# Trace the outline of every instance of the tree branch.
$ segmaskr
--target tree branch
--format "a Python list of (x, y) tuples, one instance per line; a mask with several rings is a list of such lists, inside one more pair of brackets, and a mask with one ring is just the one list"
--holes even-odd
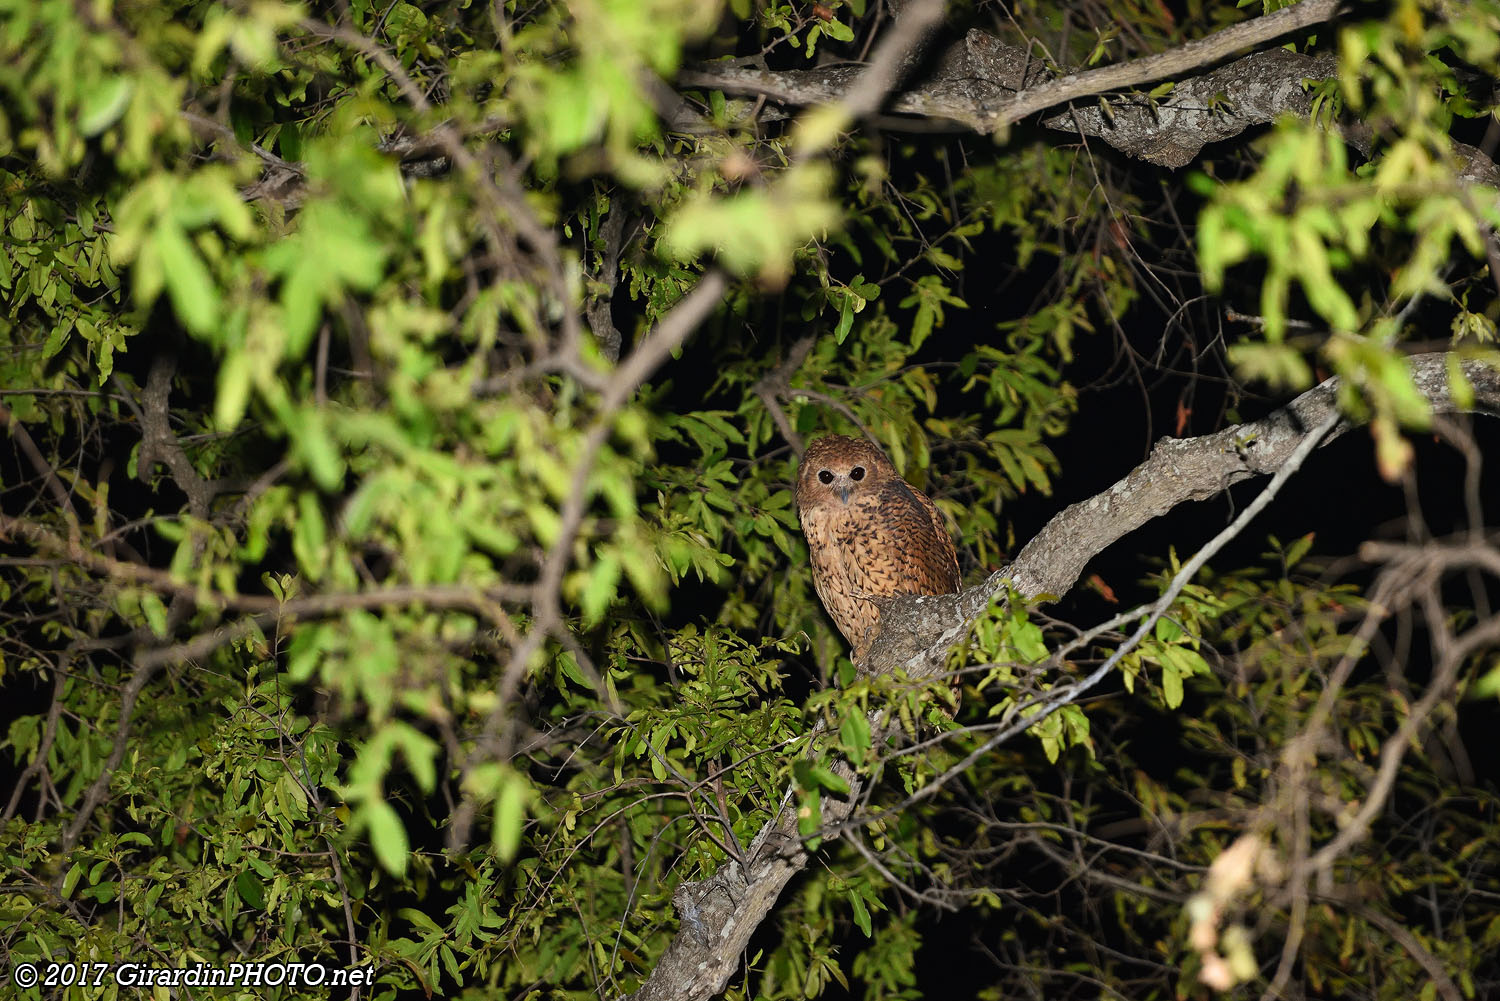
[[(973, 29), (942, 56), (931, 76), (894, 96), (887, 106), (897, 113), (952, 120), (980, 133), (989, 133), (1056, 105), (1179, 75), (1219, 61), (1231, 54), (1330, 19), (1338, 9), (1338, 0), (1308, 0), (1295, 6), (1234, 26), (1163, 53), (1052, 79), (1027, 49), (1004, 44), (988, 33)], [(1068, 109), (1041, 122), (1049, 128), (1099, 137), (1127, 154), (1175, 169), (1191, 161), (1206, 143), (1229, 138), (1284, 113), (1307, 115), (1312, 103), (1301, 82), (1333, 75), (1335, 60), (1274, 49), (1252, 54), (1206, 74), (1179, 80), (1171, 93), (1161, 100), (1112, 100), (1107, 110), (1098, 106)], [(839, 66), (777, 72), (711, 64), (680, 72), (677, 84), (764, 96), (787, 105), (827, 104), (841, 100), (859, 74), (856, 66)]]
[(1303, 87), (1304, 80), (1330, 78), (1336, 71), (1336, 59), (1330, 55), (1315, 57), (1275, 48), (1247, 56), (1211, 72), (1179, 81), (1163, 99), (1129, 98), (1071, 108), (1042, 122), (1047, 127), (1097, 137), (1129, 156), (1174, 169), (1189, 164), (1207, 144), (1234, 137), (1249, 128), (1271, 122), (1284, 113), (1303, 117), (1311, 113), (1312, 97)]
[(55, 469), (42, 453), (22, 422), (15, 419), (13, 413), (0, 403), (0, 425), (8, 428), (11, 436), (34, 469), (42, 478), (47, 489), (68, 521), (70, 533), (76, 534), (78, 527), (78, 516), (72, 504), (69, 491), (62, 483)]
[(169, 399), (172, 379), (176, 372), (176, 360), (168, 353), (155, 357), (149, 372), (139, 413), (142, 426), (142, 442), (137, 464), (137, 477), (143, 482), (149, 481), (152, 469), (158, 461), (166, 466), (174, 483), (187, 496), (190, 513), (201, 521), (208, 521), (212, 502), (218, 491), (216, 485), (203, 479), (194, 467), (170, 427)]
[(1252, 47), (1332, 19), (1342, 0), (1304, 0), (1294, 6), (1226, 28), (1204, 38), (1188, 42), (1174, 49), (1119, 64), (1068, 75), (1021, 93), (1012, 102), (982, 119), (991, 130), (1017, 122), (1035, 113), (1065, 102), (1168, 78), (1218, 61), (1238, 50)]
[[(1060, 595), (1072, 588), (1087, 561), (1132, 530), (1188, 500), (1205, 500), (1246, 479), (1275, 473), (1275, 487), (1315, 448), (1354, 426), (1339, 417), (1336, 404), (1339, 380), (1332, 378), (1267, 417), (1198, 438), (1160, 441), (1149, 458), (1109, 489), (1056, 515), (1006, 569), (956, 595), (901, 597), (882, 613), (881, 628), (865, 664), (872, 673), (904, 672), (914, 678), (932, 677), (944, 671), (947, 653), (1007, 581), (1024, 596)], [(752, 934), (772, 909), (783, 887), (811, 858), (798, 833), (791, 788), (745, 853), (746, 862), (728, 861), (706, 880), (682, 884), (673, 898), (683, 925), (634, 999), (638, 1001), (703, 998), (723, 990)], [(1413, 356), (1409, 362), (1415, 386), (1438, 413), (1469, 411), (1500, 416), (1500, 370), (1477, 361), (1462, 362), (1462, 371), (1474, 390), (1472, 402), (1462, 407), (1449, 389), (1445, 352)], [(821, 836), (835, 836), (858, 802), (862, 783), (846, 762), (835, 762), (832, 769), (851, 786), (848, 797), (823, 799)], [(1074, 699), (1105, 676), (1097, 670), (1087, 680), (1059, 690), (1004, 735), (1012, 736)], [(1259, 507), (1248, 510), (1185, 567), (1177, 591), (1228, 536), (1240, 530)], [(1151, 612), (1159, 617), (1176, 593), (1170, 590)], [(1268, 503), (1275, 490), (1269, 488), (1256, 505)]]
[[(1235, 483), (1278, 470), (1309, 431), (1335, 412), (1339, 380), (1333, 378), (1310, 390), (1270, 416), (1197, 438), (1181, 439), (1162, 438), (1148, 459), (1108, 490), (1057, 514), (1020, 552), (1008, 572), (1020, 593), (1062, 595), (1071, 589), (1088, 560), (1124, 535), (1188, 500), (1207, 500)], [(1447, 353), (1429, 353), (1410, 357), (1409, 365), (1417, 391), (1428, 400), (1437, 414), (1465, 410), (1454, 400), (1448, 384)], [(1500, 415), (1500, 374), (1480, 361), (1467, 361), (1461, 367), (1475, 389), (1473, 412)], [(1345, 421), (1329, 437), (1330, 442), (1354, 426)]]
[[(157, 667), (138, 664), (123, 690), (117, 729), (110, 753), (97, 776), (87, 789), (75, 815), (63, 833), (60, 844), (60, 850), (63, 855), (70, 853), (107, 791), (114, 772), (123, 758), (128, 744), (134, 711), (140, 695), (157, 671)], [(59, 886), (64, 875), (59, 871), (58, 878)]]

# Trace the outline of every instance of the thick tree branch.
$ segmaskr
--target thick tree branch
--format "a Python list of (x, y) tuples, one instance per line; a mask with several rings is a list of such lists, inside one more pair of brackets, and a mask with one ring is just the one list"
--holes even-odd
[[(1115, 649), (1104, 662), (1082, 679), (1055, 687), (1018, 710), (1018, 717), (954, 765), (909, 797), (904, 806), (932, 796), (948, 782), (956, 778), (997, 747), (1030, 728), (1064, 705), (1073, 704), (1108, 676), (1128, 653), (1140, 644), (1209, 559), (1240, 534), (1248, 525), (1274, 498), (1286, 481), (1302, 465), (1313, 450), (1326, 440), (1339, 420), (1337, 411), (1330, 411), (1317, 426), (1306, 431), (1293, 450), (1279, 466), (1267, 487), (1227, 526), (1190, 558), (1174, 576), (1166, 589), (1125, 642)], [(1125, 614), (1132, 619), (1139, 611)]]
[(170, 427), (169, 400), (172, 379), (176, 372), (176, 361), (171, 355), (161, 354), (153, 361), (148, 377), (139, 414), (142, 425), (142, 442), (138, 459), (138, 478), (143, 482), (148, 481), (155, 463), (160, 462), (167, 467), (173, 481), (187, 496), (189, 509), (194, 518), (207, 522), (211, 505), (218, 490), (216, 485), (205, 480), (198, 474)]
[[(1160, 440), (1147, 460), (1105, 492), (1070, 507), (1055, 517), (1022, 549), (1008, 573), (1020, 592), (1029, 596), (1066, 593), (1076, 581), (1087, 561), (1124, 535), (1188, 500), (1205, 500), (1246, 479), (1271, 473), (1282, 465), (1305, 436), (1336, 410), (1337, 379), (1332, 379), (1308, 391), (1269, 416), (1199, 438)], [(1415, 386), (1438, 414), (1463, 410), (1452, 397), (1448, 382), (1446, 353), (1414, 355), (1409, 362)], [(1474, 411), (1500, 416), (1500, 374), (1481, 362), (1465, 362), (1462, 369), (1475, 388)], [(1335, 429), (1329, 441), (1351, 428), (1347, 421)]]
[(1044, 126), (1097, 137), (1127, 155), (1175, 169), (1192, 162), (1205, 145), (1233, 137), (1252, 127), (1268, 123), (1285, 114), (1304, 116), (1311, 112), (1312, 96), (1302, 87), (1305, 80), (1332, 77), (1337, 65), (1333, 55), (1314, 57), (1276, 48), (1253, 54), (1213, 71), (1178, 82), (1169, 94), (1157, 101), (1138, 97), (1109, 102), (1107, 109), (1099, 103), (1073, 108), (1044, 120)]
[[(1244, 57), (1208, 73), (1183, 79), (1161, 99), (1127, 98), (1109, 100), (1107, 111), (1097, 103), (1068, 109), (1042, 120), (1044, 127), (1098, 137), (1128, 155), (1170, 167), (1184, 166), (1208, 143), (1226, 139), (1285, 114), (1306, 115), (1312, 100), (1303, 88), (1304, 80), (1331, 77), (1335, 67), (1331, 56), (1316, 57), (1274, 49)], [(1046, 76), (1026, 50), (1004, 44), (984, 32), (972, 29), (963, 41), (950, 49), (932, 77), (893, 97), (887, 108), (902, 114), (950, 120), (977, 132), (989, 132), (996, 107), (1008, 107), (1031, 91), (1022, 88)], [(807, 70), (771, 71), (738, 67), (705, 67), (680, 73), (679, 84), (762, 95), (786, 105), (818, 104), (838, 100), (854, 75), (854, 67), (841, 66)]]
[[(958, 594), (897, 599), (882, 615), (882, 629), (865, 664), (874, 674), (901, 670), (915, 678), (932, 677), (944, 671), (947, 653), (1007, 581), (1027, 598), (1068, 592), (1089, 560), (1129, 532), (1186, 501), (1209, 499), (1241, 480), (1278, 473), (1277, 483), (1319, 443), (1332, 440), (1354, 425), (1337, 417), (1337, 378), (1315, 387), (1264, 419), (1192, 439), (1162, 439), (1147, 460), (1107, 490), (1058, 514), (1023, 548), (1012, 565)], [(775, 813), (745, 851), (745, 862), (729, 861), (707, 880), (681, 885), (673, 899), (683, 925), (635, 1000), (706, 998), (724, 988), (752, 934), (772, 909), (783, 887), (811, 859), (797, 831), (792, 789), (787, 791)], [(1475, 360), (1461, 365), (1474, 393), (1471, 403), (1456, 401), (1448, 383), (1448, 354), (1434, 352), (1409, 359), (1414, 385), (1438, 413), (1468, 411), (1500, 416), (1500, 370)], [(861, 783), (851, 768), (840, 761), (832, 767), (852, 788), (847, 799), (824, 798), (822, 836), (835, 836), (860, 799)], [(1034, 710), (1022, 723), (1024, 727), (1071, 700), (1062, 696)], [(1076, 698), (1087, 686), (1075, 685), (1059, 694)], [(1230, 528), (1237, 531), (1248, 518), (1241, 518)]]
[(1342, 0), (1304, 0), (1294, 6), (1233, 26), (1165, 52), (1114, 65), (1069, 75), (1023, 92), (1005, 107), (992, 112), (984, 119), (992, 129), (1017, 122), (1049, 107), (1114, 90), (1162, 80), (1214, 63), (1241, 49), (1250, 48), (1326, 21), (1334, 16)]
[[(903, 114), (946, 119), (986, 134), (1054, 106), (1176, 76), (1216, 63), (1234, 53), (1330, 19), (1339, 7), (1337, 0), (1306, 0), (1296, 6), (1234, 26), (1163, 53), (1052, 79), (1027, 49), (1005, 44), (984, 31), (972, 30), (944, 54), (929, 77), (893, 96), (887, 108)], [(1171, 93), (1159, 100), (1111, 100), (1107, 110), (1097, 105), (1070, 109), (1042, 120), (1045, 127), (1098, 137), (1129, 155), (1174, 168), (1190, 162), (1206, 143), (1228, 138), (1285, 113), (1306, 115), (1312, 106), (1302, 81), (1331, 76), (1335, 69), (1332, 57), (1315, 57), (1274, 49), (1250, 55), (1208, 73), (1179, 80)], [(678, 84), (762, 96), (787, 105), (830, 104), (843, 98), (859, 71), (854, 65), (777, 72), (712, 64), (679, 73)]]

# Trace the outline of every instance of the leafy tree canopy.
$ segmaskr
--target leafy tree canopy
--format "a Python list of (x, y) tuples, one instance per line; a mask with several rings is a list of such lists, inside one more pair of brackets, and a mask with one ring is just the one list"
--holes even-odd
[[(1496, 356), (1500, 2), (1298, 3), (583, 0), (568, 3), (0, 0), (0, 425), (0, 680), (7, 696), (0, 900), (5, 950), (15, 964), (308, 962), (373, 971), (354, 997), (1195, 997), (1480, 998), (1500, 995), (1500, 814), (1492, 734), (1500, 682), (1498, 487), (1481, 460), (1500, 438), (1463, 414), (1500, 412)], [(943, 512), (971, 588), (956, 598), (892, 604), (870, 660), (857, 669), (815, 597), (790, 487), (803, 443), (824, 431), (870, 435)], [(1282, 534), (1249, 518), (1321, 467), (1306, 526)], [(17, 982), (24, 997), (115, 997), (124, 987)], [(347, 987), (244, 985), (215, 996), (325, 998)], [(1382, 478), (1411, 501), (1395, 532), (1372, 511)], [(1348, 541), (1323, 558), (1308, 527)], [(1221, 503), (1158, 523), (1181, 500)]]

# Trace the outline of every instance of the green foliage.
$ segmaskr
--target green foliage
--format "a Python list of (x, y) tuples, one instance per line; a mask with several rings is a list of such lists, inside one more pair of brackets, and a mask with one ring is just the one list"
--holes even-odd
[[(1496, 192), (1468, 180), (1473, 149), (1454, 145), (1448, 136), (1455, 118), (1481, 114), (1470, 93), (1472, 85), (1445, 58), (1490, 74), (1500, 68), (1493, 32), (1500, 26), (1500, 7), (1490, 1), (1468, 5), (1460, 17), (1449, 17), (1441, 5), (1405, 2), (1391, 19), (1347, 25), (1338, 33), (1339, 87), (1322, 89), (1312, 118), (1283, 121), (1267, 141), (1254, 175), (1225, 185), (1199, 175), (1193, 186), (1209, 201), (1198, 230), (1198, 257), (1209, 289), (1220, 290), (1230, 267), (1253, 258), (1265, 264), (1258, 308), (1265, 341), (1255, 337), (1231, 348), (1230, 356), (1245, 377), (1300, 390), (1312, 382), (1312, 370), (1303, 357), (1312, 351), (1361, 392), (1374, 415), (1373, 426), (1382, 471), (1393, 480), (1409, 461), (1409, 451), (1399, 439), (1395, 426), (1425, 426), (1429, 411), (1412, 390), (1397, 348), (1407, 307), (1425, 296), (1453, 299), (1448, 279), (1454, 242), (1476, 258), (1485, 254), (1483, 233), (1500, 221)], [(1329, 331), (1327, 338), (1286, 343), (1294, 287)], [(1356, 165), (1335, 123), (1340, 110), (1360, 114), (1369, 131), (1367, 157)], [(1455, 322), (1453, 344), (1468, 347), (1487, 339), (1487, 323)], [(1370, 267), (1379, 269), (1378, 286), (1369, 279)]]
[[(976, 584), (1017, 548), (1014, 501), (1052, 493), (1079, 396), (1071, 374), (1168, 287), (1143, 256), (1199, 261), (1209, 289), (1258, 294), (1265, 323), (1230, 355), (1247, 377), (1301, 387), (1321, 362), (1352, 380), (1390, 472), (1427, 412), (1399, 363), (1401, 308), (1419, 295), (1451, 299), (1456, 343), (1492, 342), (1500, 308), (1473, 262), (1495, 217), (1492, 193), (1464, 186), (1446, 133), (1454, 117), (1491, 113), (1465, 74), (1496, 72), (1495, 5), (1439, 18), (1416, 6), (1343, 27), (1324, 109), (1354, 109), (1375, 123), (1374, 153), (1357, 166), (1333, 132), (1284, 122), (1226, 184), (1199, 177), (1203, 219), (1179, 244), (1162, 237), (1162, 185), (1115, 175), (1087, 149), (1035, 139), (997, 144), (881, 136), (823, 112), (774, 128), (720, 94), (672, 88), (683, 65), (750, 47), (772, 62), (860, 57), (888, 19), (871, 4), (609, 0), (576, 4), (0, 1), (0, 419), (15, 446), (0, 466), (0, 682), (17, 698), (0, 749), (21, 780), (0, 802), (0, 909), (13, 962), (142, 960), (166, 967), (262, 960), (373, 967), (375, 999), (412, 995), (590, 998), (635, 988), (682, 925), (673, 890), (735, 860), (790, 794), (816, 863), (789, 890), (726, 996), (921, 998), (932, 904), (993, 926), (1010, 965), (990, 993), (1192, 995), (1196, 967), (1178, 908), (1237, 830), (1287, 808), (1271, 741), (1306, 719), (1324, 671), (1349, 649), (1358, 593), (1303, 574), (1310, 540), (1193, 583), (1121, 666), (1121, 693), (1047, 714), (928, 796), (922, 791), (1121, 642), (1108, 632), (1087, 643), (1013, 592), (995, 601), (948, 663), (959, 682), (858, 673), (814, 594), (793, 500), (795, 440), (826, 432), (868, 433), (937, 505)], [(1493, 799), (1466, 811), (1429, 761), (1401, 778), (1403, 802), (1425, 801), (1445, 823), (1427, 840), (1391, 821), (1342, 862), (1368, 912), (1410, 913), (1430, 890), (1460, 900), (1417, 934), (1448, 969), (1476, 971), (1499, 933), (1457, 889), (1468, 879), (1493, 896)], [(1333, 995), (1369, 982), (1404, 998), (1423, 970), (1407, 952), (1357, 949), (1378, 923), (1331, 904), (1306, 914), (1305, 987)], [(1185, 29), (1157, 4), (1127, 4), (1131, 31), (1072, 32), (1066, 4), (1020, 10), (1018, 28), (1055, 43), (1049, 62), (1111, 59), (1128, 36), (1167, 46)], [(1352, 752), (1327, 763), (1328, 796), (1353, 803), (1404, 702), (1372, 676), (1355, 684), (1337, 733)], [(1179, 729), (1193, 772), (1137, 755), (1138, 717)], [(1181, 824), (1168, 857), (1146, 840), (1099, 844), (1091, 820)], [(707, 272), (729, 274), (729, 289), (688, 338), (672, 326)], [(836, 839), (822, 831), (825, 804), (849, 793), (852, 765), (872, 809)], [(1284, 930), (1290, 905), (1269, 891), (1237, 905)], [(1292, 333), (1299, 311), (1332, 328), (1316, 346)], [(1083, 964), (1057, 959), (1085, 939), (1111, 945)], [(1017, 858), (1057, 886), (1034, 893), (1015, 877)], [(225, 995), (327, 998), (313, 986)], [(1109, 860), (1099, 885), (1076, 860), (1098, 850)]]

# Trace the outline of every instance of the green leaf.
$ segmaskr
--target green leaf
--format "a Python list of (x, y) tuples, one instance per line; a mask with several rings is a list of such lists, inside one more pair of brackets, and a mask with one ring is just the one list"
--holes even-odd
[[(661, 246), (681, 260), (691, 261), (706, 251), (714, 251), (725, 266), (737, 272), (785, 273), (793, 252), (815, 236), (820, 236), (839, 222), (840, 211), (827, 192), (832, 179), (825, 166), (807, 162), (780, 175), (772, 188), (745, 189), (725, 197), (707, 191), (684, 202), (670, 220)], [(799, 119), (799, 130), (805, 130), (809, 118), (817, 118), (821, 112), (811, 112)]]
[(83, 862), (77, 862), (70, 868), (63, 881), (61, 889), (61, 896), (65, 899), (70, 899), (72, 894), (85, 870)]
[(266, 900), (263, 883), (254, 873), (248, 870), (242, 870), (235, 879), (236, 890), (241, 900), (248, 906), (259, 911), (264, 908)]
[(163, 639), (167, 637), (167, 611), (166, 607), (158, 595), (150, 590), (141, 593), (140, 603), (141, 609), (147, 620), (149, 627), (156, 636)]
[(1293, 390), (1301, 390), (1308, 387), (1312, 380), (1312, 370), (1299, 352), (1289, 345), (1266, 343), (1243, 343), (1229, 347), (1228, 358), (1242, 377), (1248, 380), (1262, 380), (1272, 387)]
[(1168, 708), (1175, 709), (1181, 705), (1184, 695), (1182, 676), (1175, 667), (1169, 667), (1164, 664), (1162, 680), (1164, 701)]
[(1305, 556), (1310, 549), (1314, 541), (1316, 532), (1309, 532), (1296, 540), (1288, 549), (1285, 556), (1285, 563), (1288, 568), (1296, 566)]
[(821, 23), (823, 31), (832, 38), (842, 42), (849, 42), (854, 40), (854, 33), (852, 28), (836, 19)]
[(872, 925), (870, 913), (859, 893), (851, 893), (849, 898), (853, 912), (854, 921), (867, 938), (872, 937)]
[(80, 108), (79, 129), (83, 136), (94, 136), (113, 125), (125, 111), (134, 89), (134, 81), (131, 77), (110, 75), (94, 85), (86, 95)]
[(300, 454), (318, 486), (325, 490), (333, 490), (339, 486), (343, 477), (343, 463), (329, 430), (326, 417), (321, 409), (314, 407), (301, 409), (299, 423), (293, 428)]
[(816, 784), (822, 788), (837, 795), (843, 796), (849, 794), (849, 787), (847, 781), (833, 772), (826, 766), (820, 763), (812, 763), (809, 769), (809, 775)]
[(200, 334), (209, 332), (219, 320), (220, 301), (217, 289), (206, 267), (183, 230), (171, 220), (161, 220), (150, 240), (160, 260), (164, 282), (177, 316), (189, 330)]
[(397, 910), (397, 916), (411, 923), (425, 937), (443, 935), (443, 930), (427, 913), (416, 907), (404, 907)]
[(383, 868), (398, 878), (404, 877), (408, 861), (409, 843), (405, 828), (395, 810), (382, 799), (372, 799), (365, 802), (359, 810), (369, 833), (371, 845), (377, 860)]
[[(63, 348), (74, 326), (67, 323), (58, 323), (53, 325), (43, 346), (42, 355), (43, 360), (54, 357)], [(93, 341), (97, 339), (97, 334), (87, 320), (79, 319), (76, 324), (80, 333), (88, 340)]]
[(523, 777), (513, 772), (506, 771), (495, 802), (493, 821), (494, 826), (493, 843), (496, 854), (504, 863), (513, 860), (519, 850), (526, 812), (527, 785)]
[(1010, 627), (1010, 638), (1018, 654), (1029, 663), (1036, 663), (1046, 658), (1048, 653), (1043, 632), (1039, 626), (1029, 621), (1013, 621)]
[(862, 759), (864, 753), (871, 745), (871, 737), (868, 720), (864, 713), (856, 708), (844, 715), (840, 728), (840, 738), (843, 744), (855, 759)]
[(586, 573), (586, 582), (579, 602), (587, 625), (599, 624), (615, 597), (620, 579), (622, 566), (619, 557), (612, 553), (607, 553), (589, 567)]
[(1500, 659), (1496, 659), (1494, 666), (1481, 675), (1470, 685), (1465, 694), (1467, 698), (1476, 699), (1500, 698)]
[[(799, 796), (797, 818), (799, 835), (805, 839), (810, 839), (817, 833), (821, 826), (821, 811), (819, 792), (815, 790), (806, 790)], [(809, 850), (813, 850), (811, 839), (809, 845)]]
[(214, 404), (215, 425), (222, 430), (232, 430), (240, 423), (248, 403), (252, 375), (250, 358), (244, 351), (232, 351), (219, 366), (218, 389)]
[(851, 302), (846, 299), (842, 304), (840, 310), (840, 318), (835, 328), (834, 335), (836, 343), (842, 344), (852, 328), (854, 316), (854, 310)]

